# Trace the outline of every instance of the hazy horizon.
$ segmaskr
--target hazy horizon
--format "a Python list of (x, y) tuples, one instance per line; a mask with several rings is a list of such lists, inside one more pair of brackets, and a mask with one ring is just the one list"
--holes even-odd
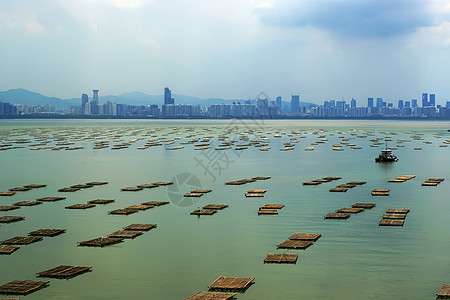
[(436, 104), (443, 104), (450, 99), (450, 88), (446, 82), (450, 75), (450, 4), (443, 0), (356, 1), (352, 0), (339, 1), (249, 0), (210, 1), (148, 0), (100, 0), (60, 1), (52, 0), (20, 1), (4, 0), (0, 5), (0, 31), (2, 66), (0, 77), (0, 90), (20, 88), (63, 99), (72, 98), (98, 88), (103, 95), (116, 95), (126, 92), (138, 91), (151, 95), (160, 95), (164, 86), (170, 87), (174, 93), (203, 98), (252, 99), (263, 91), (271, 98), (282, 96), (284, 101), (290, 101), (290, 94), (300, 94), (301, 101), (321, 104), (325, 100), (356, 99), (359, 106), (366, 106), (368, 97), (382, 97), (385, 101), (396, 103), (400, 100), (420, 99), (422, 92), (436, 93)]

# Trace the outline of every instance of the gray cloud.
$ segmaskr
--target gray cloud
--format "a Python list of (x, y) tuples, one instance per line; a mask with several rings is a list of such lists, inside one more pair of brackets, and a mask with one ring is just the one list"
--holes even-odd
[(428, 26), (433, 24), (432, 16), (428, 11), (427, 2), (422, 0), (342, 0), (338, 1), (334, 0), (324, 0), (320, 1), (314, 0), (281, 0), (276, 2), (273, 6), (259, 9), (257, 13), (261, 22), (266, 25), (296, 27), (310, 26), (328, 30), (341, 34), (361, 37), (365, 36), (374, 37), (385, 37), (402, 35), (413, 32), (419, 27)]

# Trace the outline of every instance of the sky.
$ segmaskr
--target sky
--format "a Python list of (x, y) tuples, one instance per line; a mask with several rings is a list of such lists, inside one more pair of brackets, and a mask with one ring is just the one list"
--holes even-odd
[(437, 105), (450, 99), (450, 2), (444, 0), (180, 0), (0, 0), (0, 90), (23, 88), (51, 96), (66, 98), (80, 97), (94, 89), (100, 89), (100, 95), (116, 95), (126, 92), (136, 91), (159, 95), (167, 85), (174, 93), (206, 98), (251, 99), (263, 92), (273, 99), (281, 95), (284, 101), (289, 101), (292, 94), (300, 94), (301, 101), (320, 103), (333, 99), (350, 101), (353, 96), (361, 106), (367, 105), (367, 97), (381, 97), (388, 102), (402, 100), (420, 99), (423, 92), (435, 93)]

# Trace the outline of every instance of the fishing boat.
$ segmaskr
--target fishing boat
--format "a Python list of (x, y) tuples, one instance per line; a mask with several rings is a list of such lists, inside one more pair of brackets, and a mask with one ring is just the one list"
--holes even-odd
[(387, 148), (387, 145), (386, 148), (382, 150), (378, 157), (375, 158), (375, 162), (397, 162), (398, 160), (398, 158), (393, 154), (392, 150)]

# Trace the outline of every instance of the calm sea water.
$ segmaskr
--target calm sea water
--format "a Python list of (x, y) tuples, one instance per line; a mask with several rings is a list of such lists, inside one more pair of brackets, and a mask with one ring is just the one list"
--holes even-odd
[[(48, 184), (45, 188), (16, 193), (13, 197), (0, 197), (0, 206), (50, 196), (66, 196), (66, 200), (0, 213), (0, 215), (24, 215), (27, 220), (0, 226), (0, 241), (41, 228), (67, 228), (67, 233), (22, 247), (11, 255), (0, 255), (0, 285), (13, 280), (35, 279), (35, 273), (61, 264), (91, 266), (93, 271), (68, 280), (48, 279), (51, 285), (24, 298), (33, 299), (182, 299), (202, 290), (219, 276), (255, 277), (255, 283), (243, 294), (238, 294), (237, 299), (434, 299), (443, 282), (450, 283), (450, 200), (450, 147), (438, 147), (450, 138), (450, 122), (352, 121), (209, 121), (37, 120), (1, 120), (0, 125), (0, 145), (38, 133), (52, 140), (48, 145), (55, 145), (55, 137), (71, 139), (84, 149), (75, 151), (29, 150), (29, 144), (23, 144), (24, 148), (0, 151), (0, 191), (33, 183)], [(152, 200), (174, 201), (166, 186), (135, 192), (121, 192), (120, 188), (158, 181), (168, 181), (183, 173), (195, 176), (204, 188), (213, 190), (186, 207), (173, 203), (127, 216), (107, 215), (108, 211)], [(221, 151), (195, 151), (192, 144), (174, 152), (166, 149), (191, 139), (190, 134), (210, 138), (214, 146), (220, 145), (219, 135), (226, 135), (225, 141), (239, 138), (235, 130), (253, 140), (261, 140), (261, 135), (269, 138), (270, 151), (260, 151), (255, 146), (238, 153), (232, 149)], [(299, 253), (299, 259), (296, 265), (263, 264), (266, 253), (284, 253), (275, 247), (296, 232), (322, 233), (322, 237), (306, 251), (291, 250), (287, 253)], [(77, 247), (77, 242), (107, 235), (132, 223), (156, 223), (158, 227), (132, 240), (103, 248)], [(373, 163), (381, 148), (369, 147), (373, 138), (387, 138), (391, 147), (400, 139), (410, 140), (394, 151), (400, 161), (387, 165)], [(357, 202), (374, 202), (377, 207), (355, 215), (344, 221), (322, 219), (325, 214)], [(377, 224), (388, 208), (408, 208), (412, 211), (407, 215), (404, 227), (381, 227)], [(124, 150), (93, 149), (94, 141), (82, 140), (88, 136), (116, 144), (112, 139), (126, 141), (143, 137)], [(189, 212), (207, 204), (229, 204), (227, 208), (212, 216), (192, 217)], [(67, 210), (65, 206), (97, 199), (115, 199), (115, 203), (84, 210)], [(108, 181), (109, 184), (71, 193), (58, 193), (57, 189), (90, 181)], [(286, 204), (277, 216), (257, 216), (258, 206), (272, 203)], [(329, 188), (353, 180), (368, 182), (345, 193), (329, 193)], [(225, 182), (255, 176), (272, 176), (270, 180), (229, 187)], [(342, 176), (341, 180), (314, 186), (303, 186), (302, 182), (327, 176)], [(174, 144), (139, 150), (148, 140), (160, 138), (174, 139)], [(445, 181), (436, 187), (422, 187), (420, 183), (430, 177), (445, 177)], [(342, 142), (343, 137), (362, 149), (356, 150), (344, 145), (344, 151), (332, 151), (332, 145)], [(390, 197), (372, 197), (369, 192), (375, 188), (391, 188)], [(264, 198), (245, 198), (248, 189), (267, 189)], [(403, 183), (387, 183), (389, 179), (412, 173), (418, 177)], [(299, 140), (293, 151), (279, 151), (292, 137)], [(326, 143), (316, 145), (314, 151), (304, 151), (321, 136), (325, 135)], [(179, 194), (187, 193), (192, 186), (179, 184)], [(413, 135), (419, 136), (424, 140), (414, 140)], [(304, 138), (294, 135), (298, 130)], [(98, 136), (99, 131), (110, 136)]]

